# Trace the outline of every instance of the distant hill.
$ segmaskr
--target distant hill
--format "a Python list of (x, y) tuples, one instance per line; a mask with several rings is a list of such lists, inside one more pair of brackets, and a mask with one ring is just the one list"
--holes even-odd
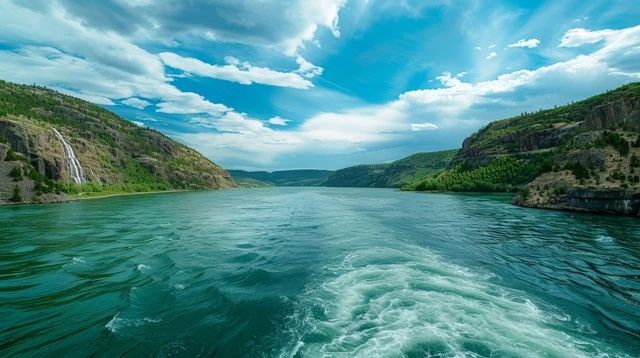
[(320, 186), (332, 172), (327, 170), (320, 170), (304, 169), (302, 170), (290, 170), (269, 172), (265, 171), (255, 171), (229, 170), (230, 175), (239, 185), (247, 187), (266, 186)]
[(640, 211), (640, 83), (632, 83), (576, 103), (496, 121), (466, 139), (447, 171), (418, 179), (404, 187), (409, 190), (484, 191), (519, 191), (513, 202), (524, 206), (639, 215)]
[(435, 173), (446, 168), (449, 161), (453, 159), (458, 150), (447, 150), (438, 152), (420, 153), (414, 154), (410, 156), (390, 163), (382, 164), (360, 165), (349, 167), (335, 171), (330, 175), (322, 185), (333, 187), (374, 187), (389, 188), (400, 187), (415, 180)]
[(0, 81), (0, 202), (31, 202), (64, 200), (68, 198), (67, 194), (129, 192), (160, 190), (221, 188), (234, 186), (233, 181), (227, 172), (194, 150), (174, 141), (155, 130), (141, 127), (91, 103), (41, 87), (20, 85)]

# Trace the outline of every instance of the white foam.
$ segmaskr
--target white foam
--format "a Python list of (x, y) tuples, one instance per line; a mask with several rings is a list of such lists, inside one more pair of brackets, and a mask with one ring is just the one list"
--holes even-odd
[(140, 264), (137, 266), (137, 270), (141, 272), (143, 272), (149, 269), (150, 269), (150, 267), (146, 265), (142, 264)]
[[(339, 265), (326, 268), (323, 272), (334, 272), (331, 277), (310, 288), (299, 303), (291, 320), (293, 327), (290, 331), (292, 342), (300, 342), (287, 348), (284, 352), (309, 356), (329, 356), (339, 354), (356, 357), (383, 356), (399, 356), (401, 352), (450, 356), (479, 356), (488, 354), (526, 357), (543, 356), (590, 357), (600, 353), (596, 343), (564, 333), (579, 330), (573, 326), (571, 317), (550, 306), (535, 302), (524, 293), (496, 285), (490, 281), (488, 273), (470, 271), (462, 267), (448, 263), (426, 249), (413, 247), (405, 251), (374, 248), (349, 256)], [(309, 342), (304, 339), (310, 336), (314, 337)]]
[(161, 322), (161, 319), (156, 319), (148, 317), (137, 319), (132, 319), (120, 318), (119, 315), (121, 313), (117, 313), (104, 327), (113, 333), (116, 333), (120, 328), (127, 327), (137, 327), (148, 324)]

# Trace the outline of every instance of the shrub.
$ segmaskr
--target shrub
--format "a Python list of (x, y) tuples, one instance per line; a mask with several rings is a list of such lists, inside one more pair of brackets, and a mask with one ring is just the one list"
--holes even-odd
[(23, 180), (22, 179), (22, 171), (19, 165), (17, 165), (13, 167), (9, 174), (13, 179), (15, 181)]
[(569, 163), (565, 165), (565, 169), (570, 170), (576, 178), (576, 179), (580, 180), (589, 179), (590, 177), (590, 173), (588, 168), (583, 165), (579, 162), (572, 162), (574, 163)]
[(620, 134), (613, 132), (609, 131), (605, 131), (602, 136), (602, 140), (605, 144), (613, 147), (623, 156), (628, 156), (630, 149), (630, 145), (628, 141), (623, 138)]
[(10, 149), (6, 152), (5, 161), (17, 161), (19, 158), (17, 154), (17, 153)]
[(21, 190), (19, 186), (14, 184), (13, 195), (10, 200), (13, 202), (22, 202), (23, 200), (21, 194)]

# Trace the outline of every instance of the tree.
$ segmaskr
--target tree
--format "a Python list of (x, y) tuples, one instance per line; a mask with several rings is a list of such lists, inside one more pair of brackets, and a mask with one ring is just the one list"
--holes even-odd
[(13, 202), (22, 202), (23, 200), (22, 196), (21, 195), (21, 191), (20, 187), (16, 184), (15, 186), (14, 184), (13, 194), (12, 198), (10, 200)]
[(13, 167), (9, 174), (15, 180), (13, 181), (18, 181), (22, 179), (22, 172), (21, 168), (17, 165)]

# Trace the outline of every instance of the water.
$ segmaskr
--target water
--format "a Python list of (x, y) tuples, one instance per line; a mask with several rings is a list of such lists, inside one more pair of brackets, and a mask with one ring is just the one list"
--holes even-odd
[(506, 196), (419, 194), (380, 189), (266, 188), (121, 197), (51, 205), (0, 207), (0, 355), (98, 356), (242, 356), (309, 357), (324, 356), (357, 357), (390, 356), (549, 357), (640, 356), (640, 220), (528, 209), (511, 206)]
[(64, 138), (57, 129), (53, 128), (54, 133), (62, 145), (70, 176), (71, 176), (75, 183), (82, 183), (86, 181), (84, 175), (83, 169), (79, 161), (76, 157), (72, 147), (66, 142)]

